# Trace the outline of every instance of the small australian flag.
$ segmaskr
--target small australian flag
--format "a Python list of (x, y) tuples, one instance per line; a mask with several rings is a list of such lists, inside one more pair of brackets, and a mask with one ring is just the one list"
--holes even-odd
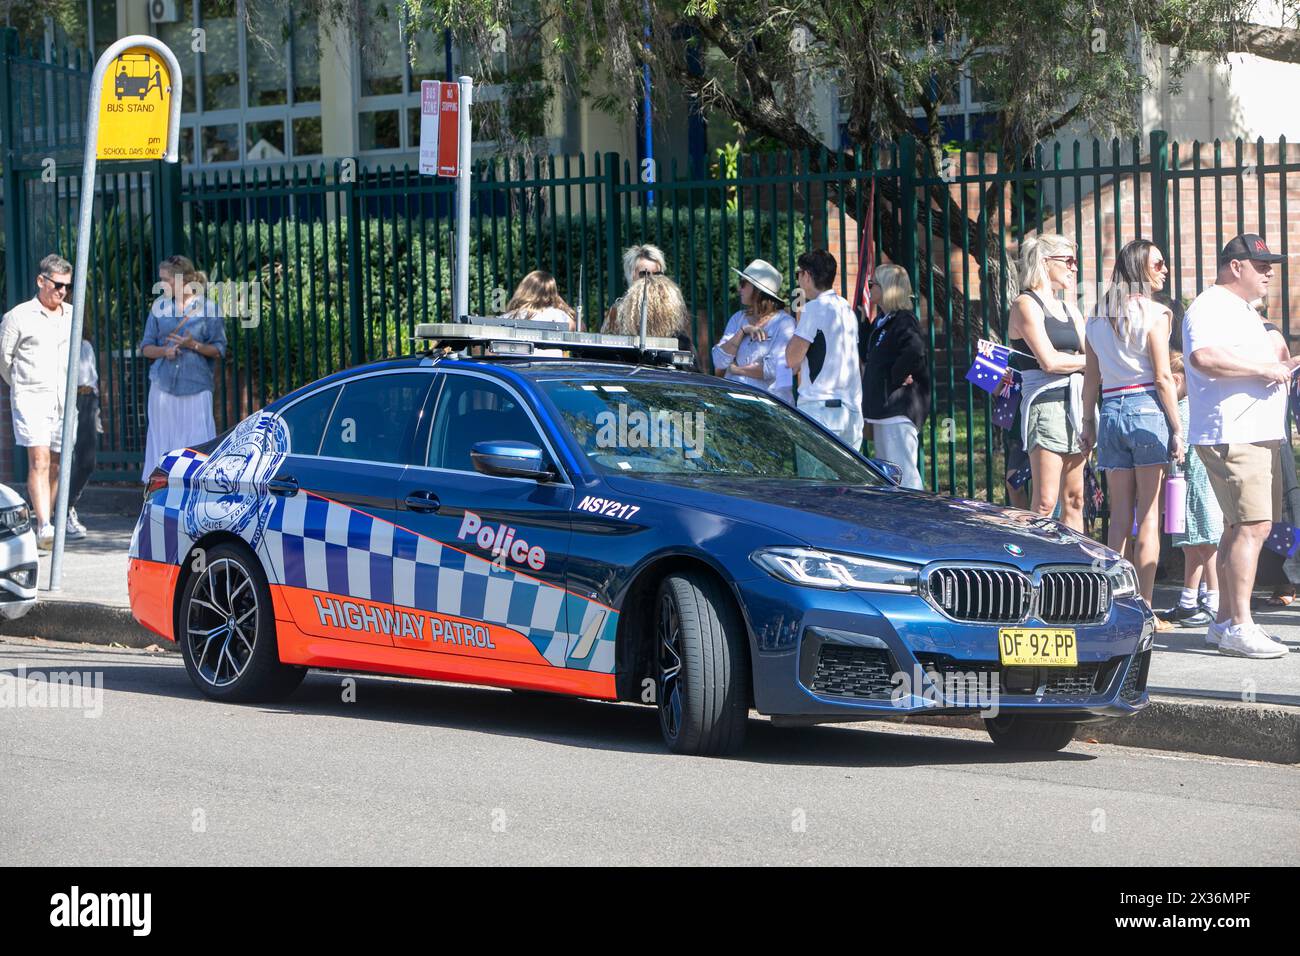
[(1273, 523), (1271, 532), (1265, 543), (1265, 547), (1285, 557), (1291, 557), (1300, 546), (1300, 530), (1284, 522)]
[(977, 344), (977, 353), (974, 363), (966, 375), (965, 379), (990, 394), (996, 394), (1000, 384), (1007, 372), (1010, 350), (1005, 346), (998, 345), (982, 338)]

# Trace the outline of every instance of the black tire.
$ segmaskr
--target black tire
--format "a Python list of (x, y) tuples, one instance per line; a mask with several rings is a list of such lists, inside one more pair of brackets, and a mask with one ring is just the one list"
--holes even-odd
[(735, 752), (743, 743), (749, 711), (749, 678), (744, 627), (720, 581), (695, 571), (668, 575), (660, 585), (657, 598), (654, 636), (656, 649), (656, 697), (662, 734), (671, 752), (695, 755), (723, 755)]
[[(268, 583), (260, 562), (248, 549), (231, 544), (219, 544), (206, 552), (200, 569), (190, 574), (180, 595), (177, 619), (177, 635), (187, 672), (197, 688), (208, 698), (229, 702), (276, 701), (288, 696), (299, 686), (308, 668), (280, 663), (273, 610)], [(239, 623), (233, 630), (228, 622), (233, 619)]]
[(1006, 715), (984, 720), (986, 729), (995, 744), (1009, 749), (1029, 751), (1059, 752), (1072, 741), (1078, 725), (1072, 722), (1037, 718), (1021, 715)]

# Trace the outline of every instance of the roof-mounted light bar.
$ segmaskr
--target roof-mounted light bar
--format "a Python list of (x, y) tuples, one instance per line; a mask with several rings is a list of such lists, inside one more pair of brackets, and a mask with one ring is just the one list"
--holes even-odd
[(643, 344), (639, 336), (570, 331), (563, 322), (476, 316), (466, 316), (464, 321), (452, 323), (422, 323), (415, 326), (415, 339), (433, 349), (444, 349), (471, 358), (533, 355), (537, 349), (560, 349), (571, 357), (600, 359), (670, 367), (691, 367), (695, 361), (689, 352), (681, 350), (675, 337), (647, 337)]

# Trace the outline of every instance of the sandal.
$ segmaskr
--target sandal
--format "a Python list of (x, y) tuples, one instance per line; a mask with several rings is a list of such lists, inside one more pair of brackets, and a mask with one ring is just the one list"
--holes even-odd
[(1160, 632), (1171, 631), (1175, 629), (1176, 625), (1172, 622), (1157, 616), (1154, 618), (1155, 622), (1155, 631)]
[(1277, 594), (1273, 594), (1259, 603), (1264, 607), (1274, 607), (1279, 608), (1284, 607), (1288, 607), (1297, 600), (1295, 595)]

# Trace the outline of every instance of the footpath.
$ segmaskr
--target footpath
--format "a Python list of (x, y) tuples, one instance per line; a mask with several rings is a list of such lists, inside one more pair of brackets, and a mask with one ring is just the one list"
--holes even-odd
[[(1291, 649), (1287, 658), (1257, 661), (1225, 657), (1205, 644), (1205, 629), (1181, 629), (1157, 634), (1148, 685), (1153, 703), (1137, 717), (1081, 725), (1076, 739), (1283, 763), (1300, 763), (1300, 607), (1255, 611), (1256, 621)], [(126, 583), (127, 555), (142, 496), (138, 487), (88, 487), (78, 512), (90, 532), (85, 540), (67, 543), (62, 590), (48, 591), (49, 553), (40, 558), (40, 600), (28, 615), (17, 622), (0, 622), (0, 642), (6, 635), (139, 648), (155, 646), (174, 653), (175, 645), (140, 627), (130, 615)], [(906, 720), (982, 728), (978, 718), (920, 717)], [(1170, 606), (1177, 598), (1177, 588), (1159, 587), (1156, 596), (1157, 607)]]

